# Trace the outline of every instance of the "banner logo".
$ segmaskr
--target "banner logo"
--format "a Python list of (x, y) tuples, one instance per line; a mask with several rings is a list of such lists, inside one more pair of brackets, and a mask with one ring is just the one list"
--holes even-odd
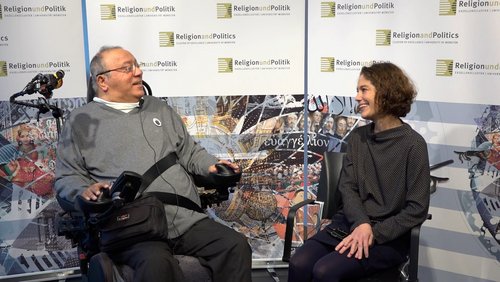
[(5, 61), (0, 61), (0, 77), (4, 77), (7, 76), (8, 72), (7, 74), (7, 62)]
[(149, 61), (140, 61), (139, 63), (140, 67), (143, 72), (173, 72), (178, 71), (178, 63), (176, 60), (172, 60), (158, 59), (159, 60)]
[(232, 17), (232, 4), (230, 3), (217, 3), (217, 18), (220, 19), (231, 19)]
[(460, 34), (456, 32), (439, 30), (431, 31), (418, 32), (412, 31), (396, 31), (389, 29), (380, 29), (375, 31), (376, 33), (376, 46), (388, 46), (400, 44), (459, 44)]
[(198, 33), (194, 32), (190, 33), (178, 32), (172, 34), (175, 40), (175, 46), (188, 45), (192, 45), (215, 44), (224, 44), (222, 45), (231, 44), (235, 44), (236, 42), (237, 35), (233, 33), (219, 32), (216, 31), (212, 33)]
[(454, 16), (458, 13), (488, 13), (499, 12), (500, 5), (500, 1), (496, 0), (459, 0), (461, 1), (453, 0), (440, 0), (439, 5), (439, 16)]
[(221, 73), (232, 73), (233, 71), (233, 59), (231, 58), (218, 58), (218, 72)]
[(174, 47), (175, 43), (174, 38), (174, 32), (159, 32), (159, 41), (160, 47)]
[(321, 17), (324, 18), (331, 18), (335, 17), (335, 2), (321, 2)]
[[(231, 5), (231, 17), (235, 17), (245, 16), (243, 17), (254, 16), (260, 17), (269, 16), (290, 16), (296, 5), (282, 4), (274, 5), (276, 4), (265, 4), (261, 5), (247, 4), (240, 4), (232, 5), (234, 4), (221, 3), (227, 5)], [(229, 8), (229, 6), (218, 8), (218, 16), (223, 14), (219, 14), (219, 8), (222, 9), (220, 12), (225, 14), (228, 13), (223, 10)], [(250, 0), (246, 2), (251, 2)]]
[(439, 9), (439, 15), (445, 16), (452, 15), (452, 16), (456, 15), (457, 9), (457, 0), (440, 0)]
[(369, 15), (380, 14), (382, 15), (393, 14), (395, 13), (395, 1), (380, 2), (364, 3), (350, 3), (354, 1), (347, 1), (348, 3), (334, 3), (335, 7), (335, 16), (348, 15), (353, 15), (357, 16), (361, 14), (365, 14)]
[(101, 15), (101, 20), (116, 20), (116, 6), (113, 4), (102, 4), (100, 5)]
[(381, 30), (376, 30), (376, 46), (390, 46), (391, 44), (391, 30), (389, 29), (383, 29)]
[(436, 76), (445, 76), (449, 77), (453, 75), (453, 60), (445, 59), (440, 59), (436, 60)]
[(335, 58), (333, 57), (321, 57), (321, 72), (334, 72), (335, 70)]

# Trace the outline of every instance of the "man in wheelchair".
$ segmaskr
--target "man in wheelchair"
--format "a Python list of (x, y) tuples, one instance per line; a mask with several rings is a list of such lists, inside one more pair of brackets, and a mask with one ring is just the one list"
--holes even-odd
[[(163, 192), (175, 195), (173, 203), (164, 204), (168, 232), (166, 240), (147, 240), (106, 253), (115, 263), (133, 268), (133, 281), (184, 281), (184, 276), (174, 255), (184, 255), (196, 257), (202, 265), (210, 270), (213, 281), (251, 281), (251, 250), (244, 236), (230, 228), (209, 219), (206, 214), (178, 204), (183, 198), (201, 207), (200, 197), (192, 174), (204, 177), (221, 174), (221, 170), (229, 169), (238, 174), (241, 170), (236, 164), (223, 160), (218, 160), (193, 140), (176, 112), (165, 103), (152, 96), (144, 96), (142, 81), (142, 72), (134, 56), (128, 51), (120, 47), (102, 47), (91, 61), (92, 86), (97, 95), (93, 101), (73, 111), (66, 121), (58, 144), (55, 187), (58, 199), (63, 209), (68, 210), (78, 201), (85, 203), (99, 203), (117, 178), (125, 170), (144, 176), (151, 172), (155, 176), (148, 179), (146, 187), (140, 187), (147, 192)], [(86, 249), (98, 251), (98, 247), (94, 245), (91, 227), (88, 234), (78, 240), (87, 244)], [(89, 225), (82, 226), (78, 224), (79, 219), (74, 219), (77, 227), (73, 229), (68, 225), (68, 232), (78, 236), (78, 228), (89, 229)], [(171, 155), (175, 156), (175, 160), (167, 166), (160, 161)]]

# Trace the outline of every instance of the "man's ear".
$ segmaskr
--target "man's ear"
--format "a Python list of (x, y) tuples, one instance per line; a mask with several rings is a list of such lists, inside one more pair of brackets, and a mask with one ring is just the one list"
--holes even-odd
[(96, 83), (99, 89), (104, 93), (106, 93), (108, 91), (108, 87), (105, 76), (104, 75), (100, 75), (95, 79), (97, 79)]

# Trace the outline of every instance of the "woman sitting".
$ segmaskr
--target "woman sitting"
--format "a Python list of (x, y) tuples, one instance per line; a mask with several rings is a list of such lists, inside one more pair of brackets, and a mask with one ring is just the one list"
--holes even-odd
[[(358, 127), (351, 132), (342, 170), (339, 189), (342, 197), (343, 209), (333, 217), (332, 223), (307, 241), (295, 253), (290, 262), (289, 269), (289, 281), (338, 281), (342, 279), (355, 279), (401, 264), (409, 253), (411, 228), (422, 223), (426, 219), (429, 206), (430, 191), (429, 187), (430, 179), (428, 154), (425, 139), (401, 120), (410, 110), (417, 92), (411, 81), (400, 68), (391, 63), (376, 63), (369, 67), (363, 67), (358, 80), (356, 100), (361, 117), (372, 122), (364, 126)], [(345, 236), (337, 236), (339, 230), (346, 232)]]

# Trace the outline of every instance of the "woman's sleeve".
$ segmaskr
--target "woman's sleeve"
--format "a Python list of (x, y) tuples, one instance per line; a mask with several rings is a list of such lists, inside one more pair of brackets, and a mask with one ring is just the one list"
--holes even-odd
[(392, 240), (402, 235), (407, 232), (413, 227), (424, 222), (427, 217), (430, 199), (430, 173), (427, 146), (423, 138), (420, 135), (411, 148), (408, 155), (406, 167), (404, 173), (406, 173), (406, 187), (401, 187), (407, 189), (406, 199), (403, 207), (400, 212), (373, 226), (374, 235), (377, 243), (384, 243)]
[(357, 184), (356, 169), (353, 160), (355, 157), (354, 155), (358, 150), (355, 143), (357, 139), (352, 137), (348, 144), (347, 153), (344, 159), (339, 186), (339, 190), (342, 197), (343, 207), (343, 211), (347, 219), (351, 225), (351, 231), (362, 223), (370, 223), (370, 220), (366, 212), (359, 194), (359, 187)]

